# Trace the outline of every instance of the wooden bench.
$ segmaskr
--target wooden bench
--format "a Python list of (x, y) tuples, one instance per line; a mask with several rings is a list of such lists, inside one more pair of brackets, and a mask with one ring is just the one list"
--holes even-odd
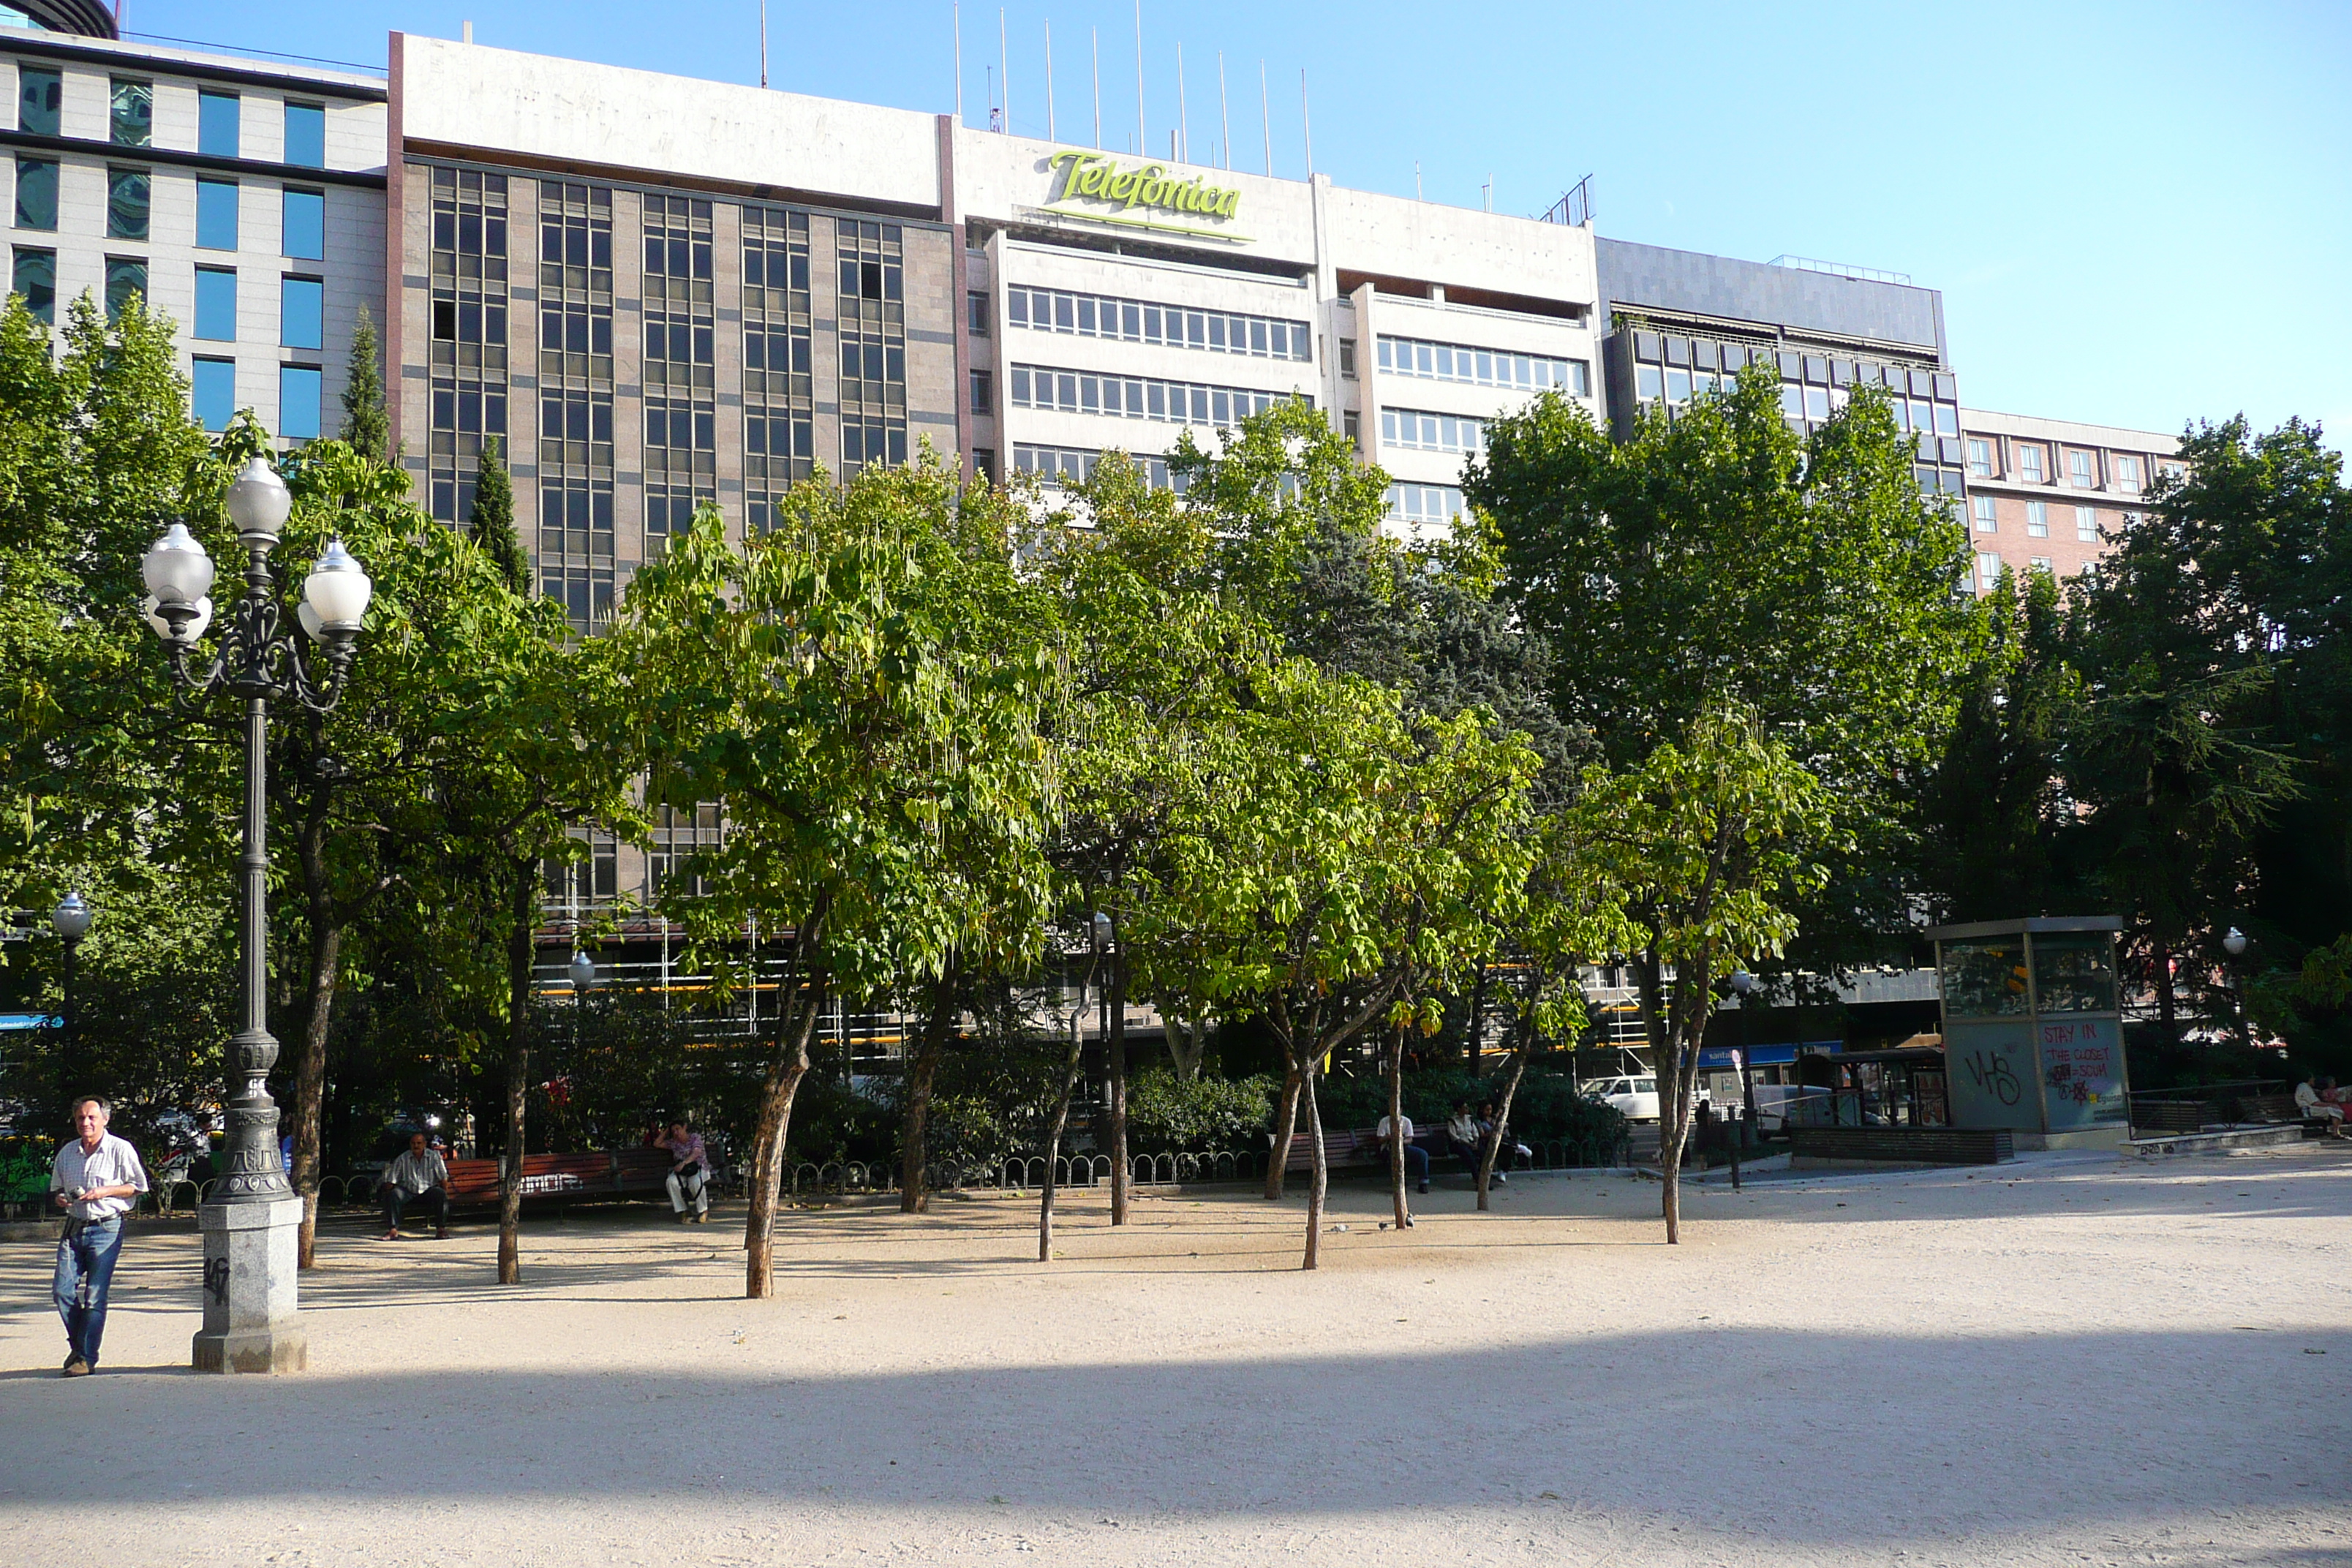
[[(552, 1197), (599, 1197), (663, 1193), (670, 1162), (667, 1152), (657, 1148), (638, 1148), (620, 1151), (525, 1155), (520, 1194), (527, 1200)], [(449, 1196), (453, 1207), (496, 1205), (501, 1199), (499, 1162), (493, 1159), (455, 1159), (447, 1161)]]
[[(1324, 1130), (1327, 1169), (1336, 1171), (1344, 1168), (1386, 1169), (1389, 1163), (1389, 1145), (1375, 1126), (1346, 1131)], [(1286, 1163), (1286, 1174), (1304, 1173), (1312, 1170), (1312, 1133), (1294, 1133)], [(1417, 1130), (1413, 1142), (1430, 1152), (1433, 1160), (1446, 1152), (1443, 1145), (1432, 1149), (1428, 1133)]]
[(1791, 1156), (1887, 1163), (1902, 1162), (1944, 1164), (1992, 1164), (2013, 1159), (2013, 1135), (2008, 1129), (1797, 1126), (1791, 1129)]
[(2306, 1121), (2291, 1093), (2240, 1097), (2239, 1102), (2239, 1121), (2249, 1122), (2275, 1123), (2297, 1122)]
[(2132, 1127), (2138, 1131), (2171, 1134), (2198, 1132), (2208, 1123), (2217, 1120), (2217, 1107), (2204, 1100), (2169, 1100), (2145, 1103), (2132, 1113)]

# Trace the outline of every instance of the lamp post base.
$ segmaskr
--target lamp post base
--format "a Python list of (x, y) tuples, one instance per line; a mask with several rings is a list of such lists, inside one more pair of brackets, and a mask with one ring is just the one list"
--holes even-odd
[(194, 1337), (192, 1363), (196, 1371), (222, 1373), (280, 1373), (303, 1371), (307, 1364), (307, 1331), (296, 1309), (298, 1247), (302, 1205), (299, 1195), (257, 1201), (205, 1204), (198, 1213), (203, 1243), (203, 1327)]

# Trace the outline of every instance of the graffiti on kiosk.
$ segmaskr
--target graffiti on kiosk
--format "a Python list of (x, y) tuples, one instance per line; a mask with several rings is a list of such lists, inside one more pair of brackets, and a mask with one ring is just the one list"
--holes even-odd
[(1964, 1063), (1977, 1089), (1992, 1093), (2004, 1106), (2016, 1106), (2021, 1092), (2021, 1084), (2001, 1051), (1979, 1048)]

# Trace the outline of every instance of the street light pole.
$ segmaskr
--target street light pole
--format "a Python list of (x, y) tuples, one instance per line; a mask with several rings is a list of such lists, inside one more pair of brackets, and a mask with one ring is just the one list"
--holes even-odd
[(1731, 976), (1730, 984), (1740, 1000), (1739, 1012), (1741, 1019), (1739, 1060), (1745, 1115), (1751, 1128), (1755, 1124), (1756, 1113), (1749, 1058), (1751, 1037), (1749, 1014), (1750, 1001), (1758, 981), (1752, 973), (1741, 968)]
[(2222, 944), (2230, 961), (2231, 989), (2237, 1032), (2242, 1048), (2251, 1050), (2250, 1032), (2243, 997), (2242, 969), (2239, 962), (2247, 949), (2248, 941), (2242, 931), (2233, 926), (2226, 933)]
[(51, 912), (51, 924), (62, 942), (61, 983), (61, 1012), (67, 1060), (79, 1068), (79, 1043), (75, 1001), (76, 969), (79, 944), (92, 922), (94, 912), (77, 891), (68, 891)]
[[(227, 1106), (226, 1167), (199, 1209), (204, 1255), (204, 1323), (192, 1346), (194, 1368), (213, 1372), (298, 1372), (307, 1364), (307, 1335), (297, 1310), (296, 1268), (302, 1204), (287, 1181), (277, 1132), (279, 1114), (266, 1083), (279, 1047), (267, 1027), (267, 731), (270, 700), (290, 700), (320, 715), (333, 709), (345, 681), (373, 584), (339, 542), (331, 540), (306, 580), (299, 616), (303, 634), (280, 633), (281, 607), (268, 560), (291, 508), (291, 496), (266, 458), (255, 456), (241, 468), (225, 500), (247, 554), (244, 593), (231, 609), (210, 668), (193, 670), (190, 658), (212, 618), (213, 563), (184, 523), (173, 523), (142, 563), (150, 596), (142, 608), (167, 649), (173, 678), (190, 704), (223, 689), (245, 701), (246, 776), (240, 972), (245, 1026), (229, 1041), (232, 1079), (243, 1080)], [(325, 672), (314, 677), (311, 662), (323, 656)]]

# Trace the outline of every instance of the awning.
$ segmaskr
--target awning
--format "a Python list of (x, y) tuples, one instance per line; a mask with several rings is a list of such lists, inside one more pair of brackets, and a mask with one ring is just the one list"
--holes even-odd
[(0, 1013), (0, 1032), (27, 1031), (38, 1029), (62, 1027), (62, 1019), (56, 1016), (28, 1013)]

